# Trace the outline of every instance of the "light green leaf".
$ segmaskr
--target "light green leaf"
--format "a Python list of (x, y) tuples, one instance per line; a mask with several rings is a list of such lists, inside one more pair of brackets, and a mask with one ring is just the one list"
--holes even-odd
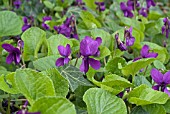
[(13, 72), (5, 76), (3, 75), (0, 76), (0, 90), (2, 90), (9, 93), (14, 94), (18, 94), (19, 92), (14, 79), (15, 72)]
[(84, 3), (90, 8), (94, 10), (96, 10), (95, 0), (83, 0)]
[(162, 105), (154, 104), (150, 104), (152, 105), (146, 105), (141, 107), (150, 114), (166, 114), (166, 112), (163, 106)]
[(66, 46), (66, 44), (70, 44), (71, 48), (72, 46), (73, 45), (71, 40), (70, 40), (64, 36), (60, 34), (56, 35), (54, 35), (49, 38), (48, 40), (49, 48), (48, 46), (49, 50), (48, 55), (59, 55), (58, 48), (59, 45)]
[(88, 114), (127, 114), (126, 106), (122, 99), (121, 99), (102, 89), (98, 88), (92, 88), (88, 90), (84, 93), (83, 99), (87, 106)]
[(21, 32), (22, 24), (22, 20), (18, 17), (20, 16), (15, 15), (17, 14), (11, 11), (0, 11), (0, 37), (7, 36), (12, 36), (19, 35), (22, 31)]
[(46, 0), (43, 2), (46, 7), (50, 9), (53, 9), (54, 7), (54, 3), (53, 5), (50, 1)]
[(170, 99), (163, 105), (167, 113), (170, 113)]
[(131, 91), (128, 96), (128, 101), (133, 104), (140, 105), (155, 104), (153, 103), (161, 104), (165, 104), (166, 102), (169, 98), (169, 96), (165, 93), (158, 91), (154, 90), (151, 88), (143, 84), (142, 84)]
[(134, 82), (134, 83), (136, 87), (141, 85), (144, 84), (150, 87), (152, 87), (151, 83), (145, 78), (147, 77), (141, 76), (135, 76), (134, 79), (135, 77)]
[(61, 96), (66, 97), (67, 93), (68, 95), (69, 88), (69, 84), (67, 80), (63, 77), (62, 77), (58, 71), (59, 70), (52, 68), (54, 69), (49, 69), (44, 72), (44, 74), (49, 76), (53, 82), (55, 90), (55, 92), (57, 96)]
[(46, 96), (55, 96), (55, 90), (53, 86), (53, 84), (51, 80), (48, 76), (43, 75), (43, 74), (33, 70), (29, 69), (25, 69), (21, 70), (17, 70), (15, 76), (15, 80), (18, 88), (21, 93), (27, 98), (31, 105), (33, 104), (33, 102), (39, 98)]
[(141, 106), (135, 106), (130, 114), (150, 114), (144, 110)]
[(140, 70), (143, 68), (144, 68), (155, 60), (155, 58), (148, 58), (144, 59), (141, 59), (134, 62), (130, 61), (129, 64), (128, 64), (124, 67), (122, 69), (122, 73), (127, 76), (130, 75), (135, 76), (135, 73), (136, 75), (139, 71)]
[(55, 61), (56, 63), (57, 58), (59, 58), (59, 56), (57, 56), (51, 55), (53, 56), (49, 56), (38, 59), (35, 61), (33, 61), (33, 64), (36, 69), (42, 71), (52, 68), (56, 68)]
[(1, 66), (0, 67), (0, 74), (4, 74), (5, 75), (9, 73), (11, 72), (7, 71), (7, 69), (5, 67)]
[(105, 67), (107, 71), (112, 73), (113, 74), (122, 75), (121, 68), (119, 68), (120, 64), (122, 68), (123, 67), (126, 65), (126, 62), (124, 58), (120, 57), (116, 57), (107, 62), (106, 66)]
[(100, 56), (98, 57), (94, 57), (98, 60), (102, 60), (101, 59), (105, 58), (105, 57), (110, 55), (110, 51), (107, 47), (103, 46), (101, 46), (99, 47), (100, 51)]
[(166, 68), (163, 63), (158, 60), (155, 60), (153, 63), (154, 66), (158, 69), (166, 70)]
[(29, 111), (32, 112), (41, 112), (41, 114), (76, 114), (76, 111), (74, 106), (70, 101), (65, 98), (61, 97), (43, 97), (39, 99), (34, 103)]
[(81, 72), (80, 71), (78, 68), (70, 65), (68, 65), (68, 66), (60, 68), (60, 72), (62, 76), (63, 76), (68, 80), (71, 90), (73, 91), (80, 85), (88, 86), (92, 86), (92, 85), (88, 80), (83, 77), (84, 74)]
[(99, 28), (101, 27), (101, 25), (99, 21), (97, 20), (96, 19), (90, 12), (86, 11), (81, 11), (80, 14), (80, 16), (88, 29)]
[(32, 61), (34, 57), (36, 60), (38, 57), (38, 52), (40, 49), (42, 44), (48, 45), (46, 43), (46, 33), (44, 31), (37, 27), (33, 27), (29, 29), (24, 32), (21, 37), (24, 42), (24, 51), (23, 56), (24, 54), (24, 60), (26, 60), (26, 61), (31, 59)]

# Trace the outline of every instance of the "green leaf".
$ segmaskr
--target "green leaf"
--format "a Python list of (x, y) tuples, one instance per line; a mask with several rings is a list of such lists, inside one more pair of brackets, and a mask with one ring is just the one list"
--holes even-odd
[(49, 38), (48, 40), (49, 48), (48, 46), (49, 50), (48, 55), (59, 55), (58, 48), (59, 45), (66, 46), (66, 44), (70, 44), (71, 48), (72, 46), (73, 45), (71, 40), (70, 40), (64, 36), (60, 34), (56, 35), (54, 35)]
[(167, 113), (170, 113), (170, 99), (163, 105)]
[(19, 35), (22, 31), (21, 32), (22, 24), (22, 20), (18, 17), (20, 16), (15, 15), (17, 14), (11, 11), (0, 11), (0, 37), (7, 36), (14, 36)]
[(90, 8), (94, 10), (96, 10), (95, 0), (83, 0), (84, 3)]
[(137, 74), (139, 70), (142, 70), (140, 69), (144, 68), (150, 64), (156, 59), (154, 58), (148, 58), (144, 59), (141, 59), (137, 61), (134, 62), (130, 61), (126, 66), (122, 68), (122, 73), (127, 76), (130, 75), (135, 76), (135, 74)]
[(165, 104), (166, 102), (169, 98), (169, 96), (165, 93), (158, 91), (154, 90), (151, 88), (143, 84), (135, 88), (129, 93), (128, 97), (128, 101), (133, 104), (140, 105), (155, 104), (153, 103), (161, 104)]
[(150, 114), (166, 114), (164, 107), (162, 105), (154, 104), (150, 104), (152, 105), (146, 105), (141, 107)]
[(33, 64), (36, 69), (42, 71), (52, 68), (56, 68), (56, 67), (55, 63), (58, 57), (58, 56), (51, 55), (53, 56), (49, 56), (38, 59), (35, 61), (33, 61)]
[(79, 69), (73, 66), (69, 65), (68, 66), (60, 68), (60, 72), (62, 76), (63, 76), (68, 80), (71, 90), (73, 91), (80, 85), (88, 86), (92, 86), (92, 85), (88, 80), (83, 77), (84, 74), (82, 72), (81, 73)]
[(101, 46), (99, 47), (100, 51), (100, 56), (98, 57), (94, 57), (98, 60), (100, 60), (105, 58), (105, 57), (110, 55), (110, 51), (107, 47), (103, 46)]
[(24, 51), (23, 56), (24, 54), (24, 60), (28, 61), (29, 60), (31, 59), (32, 61), (35, 57), (36, 60), (38, 57), (38, 52), (40, 49), (42, 44), (46, 44), (46, 33), (44, 31), (37, 27), (33, 27), (29, 29), (24, 32), (21, 37), (24, 42)]
[(6, 92), (13, 94), (18, 94), (19, 92), (14, 79), (15, 72), (13, 72), (5, 76), (3, 75), (0, 76), (0, 89)]
[(102, 44), (101, 45), (108, 47), (110, 46), (112, 40), (111, 39), (111, 35), (107, 32), (101, 29), (93, 29), (92, 31), (91, 29), (91, 34), (93, 38), (100, 37), (102, 38)]
[(97, 20), (96, 19), (90, 12), (86, 11), (81, 11), (80, 14), (80, 16), (88, 29), (99, 28), (101, 28), (101, 25), (99, 21)]
[(112, 73), (113, 74), (122, 75), (121, 68), (119, 68), (119, 66), (124, 67), (126, 64), (126, 60), (124, 58), (120, 57), (116, 57), (114, 58), (109, 61), (108, 62), (105, 67), (107, 71)]
[(130, 114), (150, 114), (144, 110), (141, 106), (135, 106)]
[(46, 0), (43, 2), (46, 7), (50, 9), (53, 9), (54, 8), (54, 4), (53, 4), (49, 1)]
[(65, 98), (61, 97), (43, 97), (39, 99), (34, 103), (29, 111), (32, 112), (41, 112), (41, 114), (76, 114), (76, 111), (74, 105), (69, 101)]
[(69, 84), (67, 80), (63, 77), (62, 77), (58, 71), (59, 70), (52, 68), (54, 69), (49, 69), (44, 72), (44, 74), (49, 76), (53, 82), (55, 90), (55, 92), (57, 96), (61, 96), (66, 97), (67, 93), (68, 95), (69, 88)]
[(155, 60), (153, 63), (154, 66), (158, 69), (166, 70), (166, 68), (163, 63), (158, 60)]
[(33, 102), (39, 98), (46, 96), (55, 96), (55, 90), (53, 86), (53, 84), (51, 80), (48, 76), (46, 76), (43, 74), (33, 70), (29, 69), (25, 69), (21, 70), (17, 70), (15, 76), (15, 80), (18, 88), (23, 95), (27, 98), (31, 105), (33, 104)]
[(134, 83), (136, 87), (141, 85), (144, 84), (150, 87), (152, 87), (151, 83), (145, 78), (147, 77), (141, 76), (135, 76)]
[(123, 100), (108, 92), (99, 88), (92, 88), (88, 90), (84, 93), (83, 99), (87, 106), (88, 114), (127, 114), (126, 106)]
[(0, 74), (4, 74), (5, 75), (9, 73), (11, 72), (7, 71), (7, 69), (5, 67), (1, 66), (0, 67)]

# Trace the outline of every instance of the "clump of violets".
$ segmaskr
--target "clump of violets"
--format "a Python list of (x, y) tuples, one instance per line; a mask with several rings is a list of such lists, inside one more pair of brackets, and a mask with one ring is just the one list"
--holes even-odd
[(94, 3), (98, 6), (97, 7), (96, 9), (100, 12), (105, 11), (106, 7), (105, 9), (105, 3), (103, 2), (96, 2)]
[(135, 10), (135, 6), (136, 8), (140, 6), (140, 2), (139, 4), (138, 0), (128, 0), (127, 3), (127, 5), (130, 9)]
[(88, 36), (84, 36), (86, 37), (80, 42), (80, 54), (82, 58), (82, 62), (80, 66), (80, 71), (84, 72), (85, 74), (88, 71), (89, 67), (89, 65), (96, 70), (98, 70), (100, 67), (100, 61), (98, 60), (96, 60), (90, 56), (99, 56), (100, 54), (100, 53), (99, 49), (98, 49), (102, 42), (102, 39), (99, 37), (98, 36), (95, 40)]
[(23, 18), (24, 25), (22, 26), (22, 30), (23, 32), (30, 28), (34, 22), (34, 18), (32, 16), (28, 17), (30, 18), (24, 17)]
[(65, 47), (61, 45), (58, 46), (58, 50), (60, 54), (62, 57), (58, 58), (56, 62), (56, 66), (58, 66), (59, 67), (69, 63), (69, 62), (71, 58), (71, 49), (69, 44), (67, 44), (66, 47)]
[(57, 34), (61, 34), (67, 37), (68, 38), (73, 38), (78, 39), (78, 36), (75, 23), (77, 23), (74, 21), (76, 21), (74, 16), (72, 14), (72, 16), (67, 18), (62, 25), (58, 26), (54, 26), (54, 29), (59, 33)]
[(170, 37), (169, 36), (170, 28), (170, 19), (169, 21), (168, 17), (167, 17), (163, 19), (164, 24), (162, 28), (162, 34), (166, 33), (166, 38)]
[(158, 55), (158, 53), (150, 52), (151, 50), (148, 45), (144, 45), (141, 50), (140, 52), (140, 56), (134, 59), (133, 61), (136, 61), (143, 58), (156, 58)]
[(19, 9), (21, 5), (21, 0), (15, 0), (13, 3), (16, 9)]
[(15, 64), (18, 64), (19, 63), (21, 58), (20, 59), (21, 53), (21, 51), (17, 48), (14, 47), (10, 44), (2, 44), (2, 48), (4, 48), (8, 53), (9, 51), (8, 57), (7, 55), (6, 62), (7, 64), (11, 64), (14, 60)]
[(136, 39), (132, 36), (132, 32), (133, 28), (131, 26), (129, 29), (125, 29), (124, 33), (124, 37), (126, 41), (125, 42), (120, 40), (118, 32), (115, 36), (115, 37), (117, 44), (118, 48), (122, 51), (126, 51), (128, 46), (132, 46), (134, 44), (135, 40)]
[(42, 114), (39, 112), (28, 112), (27, 109), (28, 101), (26, 101), (22, 107), (23, 108), (15, 113), (18, 114)]
[(77, 5), (83, 10), (87, 10), (86, 6), (85, 8), (85, 3), (81, 0), (76, 0)]
[(170, 82), (170, 71), (169, 71), (164, 74), (163, 74), (158, 70), (154, 68), (151, 70), (151, 76), (154, 81), (154, 82), (158, 83), (156, 85), (152, 87), (155, 91), (156, 90), (164, 92), (170, 96), (170, 93), (167, 87), (168, 84), (169, 86)]
[(127, 6), (125, 2), (121, 2), (120, 4), (120, 8), (123, 12), (125, 17), (128, 17), (132, 18), (134, 16), (132, 12), (132, 8), (128, 6)]
[(42, 27), (47, 30), (51, 29), (50, 28), (49, 25), (45, 24), (46, 21), (48, 21), (52, 20), (52, 17), (50, 16), (44, 16), (43, 19)]

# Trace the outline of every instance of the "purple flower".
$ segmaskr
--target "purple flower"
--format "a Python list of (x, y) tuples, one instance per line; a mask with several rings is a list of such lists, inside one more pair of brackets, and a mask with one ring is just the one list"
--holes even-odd
[(148, 15), (149, 10), (146, 8), (142, 8), (138, 11), (139, 13), (139, 14), (145, 17), (149, 16)]
[(101, 12), (105, 10), (105, 3), (103, 2), (96, 2), (94, 3), (98, 6), (97, 7), (96, 9), (100, 11), (98, 12)]
[(2, 44), (2, 48), (4, 48), (8, 53), (9, 51), (9, 54), (6, 59), (6, 63), (9, 64), (11, 64), (14, 60), (15, 64), (18, 64), (20, 62), (20, 58), (21, 52), (19, 49), (14, 47), (10, 44)]
[(155, 6), (156, 5), (154, 1), (155, 0), (146, 0), (147, 9), (148, 8), (152, 7), (150, 6)]
[(16, 9), (19, 9), (21, 4), (21, 1), (19, 0), (15, 0), (13, 3)]
[(124, 35), (124, 36), (126, 40), (126, 46), (132, 46), (134, 44), (135, 40), (136, 39), (132, 36), (132, 32), (133, 28), (131, 27), (130, 26), (129, 30), (125, 30)]
[(166, 38), (170, 37), (169, 36), (170, 28), (170, 22), (168, 18), (169, 17), (163, 19), (164, 25), (162, 28), (162, 33), (163, 35), (166, 31)]
[(132, 10), (136, 9), (134, 7), (135, 3), (137, 8), (138, 7), (140, 6), (140, 2), (139, 4), (138, 0), (128, 0), (127, 2), (127, 6)]
[(133, 60), (134, 61), (136, 61), (143, 58), (155, 58), (159, 55), (157, 54), (159, 53), (149, 52), (150, 50), (148, 45), (144, 45), (141, 50), (140, 53), (141, 56), (138, 57)]
[(154, 81), (155, 82), (158, 84), (152, 87), (154, 90), (159, 90), (166, 93), (170, 96), (170, 93), (167, 88), (167, 85), (170, 84), (170, 71), (169, 71), (164, 74), (163, 74), (158, 70), (154, 68), (151, 70), (151, 76)]
[(133, 9), (129, 6), (128, 5), (127, 7), (125, 2), (121, 2), (120, 5), (120, 7), (123, 12), (125, 17), (129, 17), (132, 18), (133, 16), (133, 14), (131, 10)]
[(66, 47), (65, 47), (61, 45), (58, 46), (58, 50), (61, 56), (64, 56), (59, 58), (58, 58), (56, 62), (56, 66), (59, 66), (57, 67), (62, 66), (64, 66), (62, 65), (68, 64), (71, 58), (71, 49), (69, 44), (67, 44)]
[(29, 21), (27, 17), (23, 17), (24, 26), (23, 24), (22, 29), (23, 32), (30, 28), (32, 25), (34, 21), (33, 17), (30, 16), (29, 19), (30, 17)]
[(42, 27), (47, 30), (49, 30), (50, 27), (46, 24), (44, 23), (47, 21), (48, 21), (52, 20), (51, 16), (44, 16), (43, 19)]
[(23, 106), (22, 105), (22, 110), (17, 111), (17, 113), (15, 114), (42, 114), (39, 112), (29, 112), (26, 110), (28, 103), (28, 102), (27, 100)]
[(76, 0), (77, 5), (80, 7), (82, 8), (80, 9), (87, 10), (86, 6), (85, 8), (85, 3), (81, 0)]
[(118, 32), (115, 36), (116, 41), (117, 43), (117, 47), (122, 51), (126, 51), (127, 50), (127, 46), (123, 43), (125, 42), (123, 42), (119, 39), (119, 35)]
[(100, 53), (98, 49), (102, 42), (102, 39), (99, 37), (95, 38), (97, 39), (95, 40), (88, 36), (86, 36), (80, 43), (80, 54), (82, 58), (82, 63), (80, 67), (80, 71), (87, 73), (86, 72), (88, 71), (89, 67), (89, 65), (96, 70), (98, 70), (100, 67), (100, 61), (96, 60), (92, 58), (89, 57), (92, 56), (99, 56)]
[(57, 34), (62, 34), (68, 38), (73, 38), (78, 39), (78, 36), (77, 31), (75, 25), (75, 18), (76, 17), (72, 16), (68, 18), (67, 18), (62, 25), (58, 26), (54, 26), (54, 30), (55, 30), (59, 33)]

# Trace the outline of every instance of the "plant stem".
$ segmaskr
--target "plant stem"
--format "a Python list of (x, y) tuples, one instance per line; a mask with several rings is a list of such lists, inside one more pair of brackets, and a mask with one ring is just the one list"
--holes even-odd
[(143, 76), (144, 74), (144, 77), (148, 68), (148, 65), (145, 69)]
[(3, 109), (2, 102), (0, 104), (0, 111), (2, 114), (6, 114), (6, 111)]
[(11, 114), (10, 111), (10, 105), (11, 95), (9, 93), (8, 101), (8, 105), (7, 114)]
[(78, 57), (77, 56), (74, 66), (76, 66), (78, 61)]

